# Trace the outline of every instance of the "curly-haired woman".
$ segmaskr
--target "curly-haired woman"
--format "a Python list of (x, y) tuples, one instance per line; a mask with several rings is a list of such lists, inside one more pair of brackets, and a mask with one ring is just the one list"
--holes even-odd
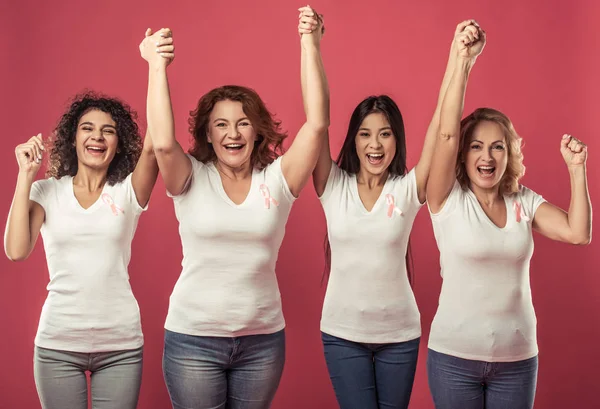
[(34, 363), (34, 377), (43, 409), (86, 409), (88, 396), (86, 371), (91, 372), (91, 395), (94, 408), (135, 409), (141, 381), (143, 340), (138, 305), (130, 287), (128, 271), (132, 241), (140, 214), (145, 210), (159, 171), (149, 137), (145, 139), (143, 146), (134, 114), (128, 106), (116, 99), (89, 93), (75, 97), (55, 129), (55, 137), (49, 152), (49, 164), (46, 179), (34, 181), (46, 149), (40, 133), (17, 147), (16, 153), (19, 169), (15, 193), (6, 228), (5, 249), (7, 256), (14, 261), (25, 260), (31, 253), (41, 230), (50, 276), (47, 298), (43, 307), (35, 342)]
[(292, 204), (312, 174), (328, 124), (328, 92), (319, 47), (323, 21), (309, 8), (301, 8), (299, 29), (302, 53), (302, 84), (306, 113), (306, 121), (286, 154), (280, 154), (284, 134), (254, 90), (239, 86), (222, 86), (201, 97), (190, 119), (190, 131), (195, 141), (187, 156), (175, 138), (165, 61), (155, 56), (155, 44), (172, 44), (171, 31), (164, 29), (151, 36), (149, 31), (140, 48), (149, 65), (148, 120), (160, 171), (169, 194), (173, 197), (183, 249), (183, 270), (171, 296), (166, 326), (163, 366), (165, 379), (174, 408), (236, 408), (259, 409), (269, 407), (279, 383), (285, 360), (284, 320), (275, 270), (275, 265)]
[(569, 170), (571, 185), (571, 201), (568, 213), (548, 203), (539, 195), (518, 183), (524, 172), (521, 141), (509, 119), (499, 111), (487, 108), (478, 109), (461, 121), (467, 78), (473, 64), (485, 43), (485, 33), (480, 31), (476, 39), (462, 34), (455, 37), (459, 58), (442, 105), (439, 136), (436, 145), (427, 189), (427, 198), (441, 261), (443, 283), (437, 311), (431, 327), (427, 367), (429, 383), (435, 405), (439, 409), (503, 408), (528, 409), (533, 407), (538, 367), (536, 333), (536, 320), (529, 281), (530, 262), (533, 251), (532, 229), (551, 239), (574, 244), (588, 244), (591, 237), (591, 205), (587, 189), (586, 168), (587, 147), (567, 134), (562, 139), (560, 150)]

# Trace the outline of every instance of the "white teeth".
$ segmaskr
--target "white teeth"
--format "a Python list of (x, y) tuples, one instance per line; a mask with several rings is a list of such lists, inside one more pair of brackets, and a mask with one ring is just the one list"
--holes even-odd
[(240, 144), (227, 144), (229, 145), (224, 145), (228, 148), (235, 148), (243, 146)]
[(374, 158), (379, 158), (383, 157), (383, 154), (367, 154), (367, 156)]
[(93, 147), (89, 146), (91, 147), (87, 147), (87, 149), (98, 151), (102, 151), (105, 149), (97, 147)]

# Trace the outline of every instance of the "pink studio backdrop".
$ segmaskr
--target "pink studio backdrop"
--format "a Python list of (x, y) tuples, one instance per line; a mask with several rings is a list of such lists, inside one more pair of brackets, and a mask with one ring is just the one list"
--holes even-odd
[[(561, 207), (569, 206), (569, 177), (558, 148), (562, 133), (571, 133), (589, 144), (588, 178), (592, 201), (598, 203), (600, 193), (598, 128), (597, 123), (600, 62), (596, 46), (596, 24), (600, 17), (600, 7), (596, 1), (423, 1), (419, 2), (374, 0), (368, 2), (323, 0), (310, 4), (325, 15), (327, 31), (321, 47), (331, 88), (331, 143), (334, 156), (339, 152), (352, 109), (369, 94), (388, 93), (397, 101), (405, 118), (410, 166), (415, 165), (435, 103), (455, 25), (465, 18), (476, 18), (488, 33), (488, 43), (473, 72), (467, 93), (466, 113), (480, 106), (496, 107), (510, 116), (525, 142), (526, 185)], [(146, 28), (173, 28), (178, 56), (169, 70), (178, 139), (188, 147), (187, 116), (201, 95), (215, 86), (232, 83), (254, 87), (293, 137), (304, 120), (299, 81), (300, 42), (296, 31), (298, 2), (289, 0), (140, 2), (126, 1), (2, 1), (0, 16), (5, 35), (2, 69), (2, 131), (0, 215), (8, 214), (17, 172), (13, 148), (38, 132), (49, 134), (71, 96), (87, 87), (123, 98), (139, 112), (141, 128), (145, 129), (146, 62), (139, 57), (138, 46)], [(536, 247), (531, 267), (531, 280), (538, 319), (540, 362), (536, 409), (590, 408), (597, 404), (597, 380), (600, 297), (600, 254), (597, 242), (582, 248), (552, 242), (536, 234)], [(322, 353), (319, 324), (324, 288), (320, 286), (323, 264), (324, 215), (310, 183), (291, 213), (277, 268), (287, 326), (287, 362), (273, 408), (336, 408), (335, 400)], [(163, 328), (170, 293), (180, 272), (181, 248), (172, 203), (159, 179), (147, 213), (142, 216), (133, 245), (130, 272), (132, 286), (140, 305), (145, 339), (144, 370), (139, 409), (155, 409), (171, 407), (161, 371)], [(0, 323), (1, 333), (0, 408), (39, 409), (32, 371), (33, 341), (49, 278), (41, 240), (27, 262), (13, 263), (0, 257)], [(427, 210), (422, 209), (411, 233), (416, 271), (416, 296), (422, 315), (423, 337), (411, 408), (433, 409), (426, 378), (426, 341), (440, 289), (438, 255)]]

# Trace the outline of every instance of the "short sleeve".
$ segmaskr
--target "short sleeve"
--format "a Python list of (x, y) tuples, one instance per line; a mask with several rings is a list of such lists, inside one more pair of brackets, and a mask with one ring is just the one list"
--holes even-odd
[(143, 207), (139, 204), (135, 191), (132, 184), (132, 179), (133, 173), (130, 173), (122, 183), (126, 190), (126, 196), (128, 201), (137, 213), (141, 213), (147, 210), (149, 202)]
[(279, 183), (281, 191), (288, 202), (293, 203), (296, 199), (292, 193), (286, 180), (282, 172), (281, 163), (283, 156), (280, 156), (267, 167), (266, 172), (272, 172)]
[(532, 219), (540, 205), (547, 201), (543, 197), (525, 186), (521, 186), (519, 194), (519, 198), (522, 207), (526, 215)]
[(334, 190), (341, 184), (345, 172), (341, 169), (339, 167), (333, 160), (332, 162), (330, 171), (326, 183), (325, 188), (322, 194), (319, 198), (322, 203), (326, 203), (329, 198)]
[(418, 209), (424, 204), (419, 201), (416, 174), (415, 167), (409, 173), (404, 176), (406, 183), (406, 189), (410, 203)]
[(453, 187), (446, 200), (441, 210), (437, 213), (433, 213), (428, 202), (428, 207), (432, 220), (436, 219), (438, 220), (442, 219), (454, 211), (460, 199), (464, 192), (459, 182), (456, 179)]
[(206, 166), (188, 153), (186, 156), (190, 161), (192, 166), (191, 172), (186, 181), (182, 192), (176, 195), (171, 194), (168, 190), (166, 192), (168, 197), (173, 198), (177, 198), (185, 195), (189, 190), (197, 173)]
[(31, 187), (30, 194), (29, 198), (43, 207), (46, 212), (48, 207), (47, 198), (50, 190), (52, 186), (52, 182), (48, 178), (43, 180), (39, 180), (33, 183)]

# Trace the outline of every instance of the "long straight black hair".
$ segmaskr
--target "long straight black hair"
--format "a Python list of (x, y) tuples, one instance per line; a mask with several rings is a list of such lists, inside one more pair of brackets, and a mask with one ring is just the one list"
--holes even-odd
[[(362, 123), (367, 116), (374, 113), (382, 113), (388, 121), (396, 142), (396, 152), (388, 168), (389, 175), (394, 178), (403, 176), (407, 174), (406, 157), (406, 143), (404, 123), (402, 115), (396, 103), (387, 94), (377, 96), (370, 96), (359, 103), (352, 113), (344, 142), (336, 161), (339, 168), (349, 174), (357, 174), (360, 169), (360, 160), (357, 153), (355, 140)], [(322, 281), (329, 275), (331, 264), (331, 247), (326, 233), (324, 242), (325, 258), (325, 268)], [(406, 262), (409, 281), (412, 287), (414, 281), (414, 269), (410, 242), (409, 238)]]

